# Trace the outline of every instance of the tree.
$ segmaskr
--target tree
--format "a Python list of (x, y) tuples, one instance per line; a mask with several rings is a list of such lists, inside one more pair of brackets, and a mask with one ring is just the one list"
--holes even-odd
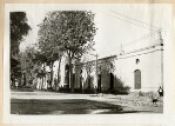
[(19, 77), (21, 74), (20, 58), (19, 55), (19, 47), (20, 43), (24, 38), (24, 36), (26, 36), (31, 28), (30, 27), (27, 23), (26, 13), (24, 12), (11, 12), (10, 15), (10, 36), (11, 50), (11, 54), (10, 52), (11, 58), (11, 77), (12, 83), (14, 83), (14, 79)]
[[(94, 36), (96, 32), (96, 29), (94, 21), (94, 15), (92, 12), (88, 11), (53, 11), (55, 12), (50, 12), (43, 21), (44, 22), (40, 25), (39, 36), (39, 40), (40, 46), (41, 50), (45, 50), (45, 52), (51, 52), (52, 49), (57, 46), (61, 47), (61, 48), (66, 54), (68, 58), (69, 68), (69, 82), (72, 82), (72, 68), (73, 63), (76, 59), (80, 59), (83, 55), (93, 48), (94, 42)], [(69, 84), (72, 90), (73, 91), (74, 91), (74, 87), (73, 83), (72, 83), (70, 84)], [(47, 48), (48, 50), (45, 49)]]
[(11, 52), (12, 54), (17, 53), (19, 53), (19, 46), (20, 42), (24, 39), (24, 36), (28, 34), (29, 30), (31, 29), (29, 25), (27, 23), (26, 13), (24, 12), (11, 12), (10, 15), (10, 31), (11, 47)]
[(40, 66), (39, 65), (39, 61), (36, 59), (38, 54), (37, 50), (32, 46), (31, 47), (27, 47), (24, 52), (20, 52), (21, 66), (21, 71), (23, 74), (23, 76), (22, 81), (23, 81), (22, 85), (25, 86), (31, 86), (32, 84), (32, 82), (36, 75), (36, 72), (34, 71), (39, 71)]

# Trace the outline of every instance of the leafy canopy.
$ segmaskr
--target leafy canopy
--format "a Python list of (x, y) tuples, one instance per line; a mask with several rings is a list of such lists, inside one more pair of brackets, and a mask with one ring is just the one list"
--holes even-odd
[[(43, 21), (39, 26), (40, 27), (38, 35), (39, 35), (39, 47), (41, 51), (42, 52), (49, 56), (53, 56), (54, 53), (63, 51), (67, 53), (67, 54), (70, 59), (79, 58), (85, 53), (93, 47), (94, 43), (93, 39), (96, 32), (96, 30), (94, 22), (94, 15), (92, 12), (84, 11), (55, 11), (47, 14), (47, 15)], [(60, 47), (58, 50), (54, 48), (56, 47)]]
[(10, 15), (10, 35), (11, 51), (11, 73), (13, 77), (19, 77), (21, 74), (21, 67), (19, 53), (19, 47), (20, 43), (23, 39), (25, 35), (27, 35), (30, 29), (31, 29), (29, 25), (27, 23), (26, 13), (24, 12), (11, 12)]
[(12, 50), (17, 51), (13, 53), (18, 53), (19, 51), (19, 45), (21, 41), (22, 41), (24, 36), (28, 34), (29, 30), (31, 29), (30, 27), (27, 23), (26, 13), (24, 12), (11, 12), (10, 15), (10, 33), (11, 45), (12, 51), (14, 51)]

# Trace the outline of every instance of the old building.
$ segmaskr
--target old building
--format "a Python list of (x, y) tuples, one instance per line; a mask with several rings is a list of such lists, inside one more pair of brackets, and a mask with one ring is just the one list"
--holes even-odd
[[(69, 82), (68, 76), (69, 66), (68, 67), (66, 56), (63, 57), (60, 67), (60, 80), (59, 87), (71, 87), (71, 83), (73, 83), (75, 90), (105, 92), (112, 93), (116, 91), (118, 92), (139, 91), (157, 91), (160, 86), (163, 86), (163, 41), (160, 35), (156, 41), (144, 44), (143, 43), (139, 45), (136, 44), (127, 48), (123, 52), (123, 50), (118, 54), (116, 54), (102, 58), (98, 58), (97, 60), (92, 60), (85, 62), (75, 62), (73, 69), (72, 81), (73, 82)], [(58, 61), (55, 61), (54, 66), (53, 72), (53, 77), (58, 78)]]

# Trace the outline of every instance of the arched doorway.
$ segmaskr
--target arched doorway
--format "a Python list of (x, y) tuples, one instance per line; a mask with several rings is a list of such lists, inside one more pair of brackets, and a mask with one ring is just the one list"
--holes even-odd
[(75, 73), (73, 73), (72, 76), (72, 83), (74, 87), (75, 85)]
[(101, 74), (98, 74), (98, 92), (101, 92)]
[(70, 65), (66, 64), (65, 69), (65, 80), (66, 86), (68, 89), (69, 85), (69, 66)]
[(90, 75), (89, 74), (87, 78), (88, 84), (88, 90), (92, 89), (91, 88), (91, 82), (92, 84), (91, 80), (92, 80)]
[(138, 69), (134, 71), (134, 75), (135, 85), (135, 89), (141, 89), (141, 71)]
[(82, 68), (80, 71), (80, 89), (82, 92)]
[(114, 74), (113, 73), (109, 73), (110, 79), (110, 91), (113, 91), (114, 87)]

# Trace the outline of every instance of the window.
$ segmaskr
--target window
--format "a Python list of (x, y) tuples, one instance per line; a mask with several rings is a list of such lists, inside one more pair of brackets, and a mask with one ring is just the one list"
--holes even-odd
[(140, 59), (136, 59), (136, 64), (140, 63)]

